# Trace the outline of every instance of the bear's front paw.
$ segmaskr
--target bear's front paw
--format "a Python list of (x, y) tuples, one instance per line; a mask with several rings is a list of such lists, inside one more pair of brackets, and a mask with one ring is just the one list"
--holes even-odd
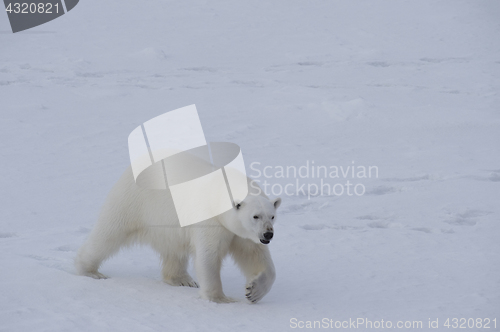
[(246, 297), (251, 303), (255, 303), (261, 300), (270, 290), (274, 282), (275, 278), (275, 274), (274, 269), (268, 269), (268, 270), (260, 273), (256, 277), (249, 281), (246, 287)]
[(246, 285), (246, 297), (251, 303), (255, 303), (260, 300), (263, 296), (262, 292), (258, 290), (260, 289), (259, 288), (256, 282), (254, 280)]
[(261, 274), (249, 282), (246, 286), (246, 297), (251, 303), (255, 303), (261, 300), (268, 292), (270, 287), (267, 287), (265, 280), (265, 276)]

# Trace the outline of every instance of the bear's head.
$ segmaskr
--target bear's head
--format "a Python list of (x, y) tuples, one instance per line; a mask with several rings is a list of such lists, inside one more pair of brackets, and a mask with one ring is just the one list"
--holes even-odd
[(272, 200), (263, 195), (256, 195), (250, 194), (241, 202), (236, 202), (231, 214), (231, 220), (226, 227), (240, 237), (249, 239), (256, 243), (269, 244), (274, 234), (273, 225), (277, 218), (277, 209), (281, 203), (281, 198), (277, 198)]

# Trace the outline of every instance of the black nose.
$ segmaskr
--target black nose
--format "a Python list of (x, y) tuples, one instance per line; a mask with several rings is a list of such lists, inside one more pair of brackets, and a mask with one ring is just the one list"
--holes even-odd
[(264, 233), (264, 238), (267, 240), (271, 240), (273, 237), (273, 233), (271, 232), (268, 232)]

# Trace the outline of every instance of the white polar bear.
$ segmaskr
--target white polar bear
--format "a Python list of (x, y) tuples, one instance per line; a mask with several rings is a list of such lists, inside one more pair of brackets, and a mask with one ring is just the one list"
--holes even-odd
[(162, 262), (162, 272), (164, 281), (169, 285), (199, 287), (186, 270), (190, 255), (194, 255), (195, 269), (199, 284), (201, 297), (214, 302), (234, 302), (223, 293), (220, 275), (222, 260), (230, 253), (247, 278), (246, 297), (252, 303), (259, 301), (270, 291), (275, 279), (275, 269), (267, 245), (273, 237), (273, 225), (276, 220), (276, 210), (282, 202), (280, 198), (271, 201), (253, 181), (249, 179), (249, 195), (230, 210), (218, 216), (190, 226), (180, 227), (171, 196), (168, 190), (145, 189), (135, 184), (130, 166), (111, 190), (102, 209), (98, 220), (88, 239), (80, 249), (75, 260), (76, 268), (79, 274), (99, 279), (107, 277), (97, 271), (103, 261), (119, 251), (121, 247), (135, 243), (148, 244), (161, 254)]

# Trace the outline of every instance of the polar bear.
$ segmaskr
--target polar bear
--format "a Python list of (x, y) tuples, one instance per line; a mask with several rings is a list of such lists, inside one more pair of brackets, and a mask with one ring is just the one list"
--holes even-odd
[[(98, 220), (85, 243), (79, 250), (74, 263), (79, 274), (99, 279), (107, 277), (98, 271), (102, 262), (119, 251), (121, 247), (137, 243), (150, 245), (161, 255), (163, 280), (173, 286), (199, 287), (201, 298), (220, 303), (235, 302), (224, 295), (220, 275), (221, 266), (224, 258), (230, 254), (242, 271), (246, 278), (246, 298), (252, 303), (258, 302), (270, 291), (275, 279), (275, 269), (268, 247), (274, 233), (273, 225), (277, 218), (276, 211), (282, 202), (280, 198), (270, 200), (257, 185), (255, 181), (248, 179), (249, 193), (243, 201), (235, 203), (232, 209), (213, 218), (185, 227), (180, 227), (169, 190), (144, 189), (135, 183), (130, 166), (111, 190), (102, 209)], [(190, 255), (194, 257), (194, 263), (198, 284), (186, 271)]]

